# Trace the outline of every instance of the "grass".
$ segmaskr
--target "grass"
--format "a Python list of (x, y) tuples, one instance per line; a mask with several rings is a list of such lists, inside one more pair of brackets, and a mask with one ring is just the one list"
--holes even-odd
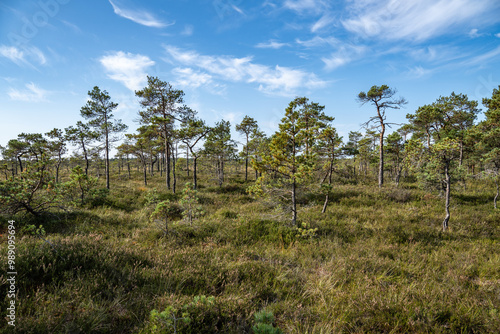
[[(19, 232), (16, 247), (17, 290), (16, 333), (127, 333), (174, 332), (170, 326), (155, 329), (149, 317), (153, 309), (161, 311), (171, 306), (180, 314), (186, 309), (193, 321), (179, 324), (178, 333), (251, 333), (255, 314), (264, 309), (275, 315), (275, 325), (287, 333), (496, 333), (500, 327), (500, 212), (494, 210), (490, 198), (493, 186), (480, 183), (454, 189), (450, 227), (446, 233), (440, 232), (444, 206), (438, 194), (429, 194), (409, 184), (397, 190), (389, 185), (380, 191), (375, 185), (335, 185), (326, 214), (321, 214), (323, 198), (311, 191), (301, 196), (299, 219), (310, 228), (318, 228), (313, 235), (302, 237), (270, 208), (246, 194), (241, 171), (220, 188), (212, 181), (202, 178), (199, 194), (205, 215), (191, 224), (176, 220), (167, 236), (148, 220), (153, 207), (148, 205), (147, 194), (156, 187), (160, 199), (175, 201), (180, 197), (164, 189), (164, 179), (156, 176), (143, 187), (138, 173), (132, 181), (113, 178), (110, 196), (100, 205), (44, 218), (43, 222), (49, 241), (56, 246), (57, 253), (44, 241)], [(7, 314), (6, 276), (2, 271), (0, 296), (2, 317)], [(212, 304), (194, 303), (195, 296), (214, 296)], [(31, 223), (27, 217), (14, 217), (18, 225)], [(11, 329), (3, 321), (0, 333), (10, 333)], [(179, 192), (188, 178), (180, 177), (177, 184)], [(1, 253), (6, 254), (6, 239), (3, 235)]]

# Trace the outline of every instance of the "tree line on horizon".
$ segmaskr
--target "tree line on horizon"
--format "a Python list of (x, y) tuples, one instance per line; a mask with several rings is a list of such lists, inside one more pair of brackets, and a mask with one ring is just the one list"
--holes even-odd
[[(493, 90), (491, 98), (484, 98), (482, 103), (486, 109), (484, 121), (477, 123), (479, 104), (465, 95), (453, 93), (406, 115), (408, 122), (386, 136), (386, 131), (392, 125), (387, 119), (386, 110), (399, 109), (406, 104), (405, 98), (395, 98), (396, 90), (385, 85), (375, 86), (357, 96), (358, 103), (374, 105), (374, 115), (364, 123), (365, 133), (351, 131), (345, 144), (333, 125), (334, 118), (325, 114), (325, 107), (304, 97), (297, 97), (290, 102), (276, 132), (270, 136), (261, 131), (256, 120), (247, 115), (234, 129), (245, 139), (241, 153), (237, 149), (237, 142), (231, 138), (231, 123), (222, 119), (210, 127), (184, 101), (184, 92), (157, 78), (148, 76), (147, 86), (135, 92), (141, 106), (136, 133), (125, 134), (124, 142), (116, 146), (120, 170), (126, 169), (131, 179), (131, 164), (141, 167), (144, 186), (155, 169), (165, 180), (165, 187), (175, 193), (177, 189), (177, 179), (181, 161), (186, 164), (183, 169), (192, 180), (191, 184), (194, 190), (198, 189), (199, 158), (213, 166), (214, 179), (221, 187), (227, 178), (225, 165), (231, 161), (244, 159), (245, 181), (256, 180), (248, 185), (248, 193), (271, 200), (286, 211), (293, 225), (298, 225), (297, 195), (312, 187), (324, 197), (322, 212), (326, 210), (336, 182), (355, 182), (356, 178), (370, 177), (372, 166), (376, 166), (378, 186), (382, 188), (388, 175), (397, 187), (404, 178), (415, 180), (425, 189), (441, 191), (444, 198), (445, 217), (441, 226), (446, 230), (450, 219), (450, 205), (452, 185), (472, 177), (491, 178), (497, 187), (493, 202), (496, 210), (499, 195), (500, 163), (500, 87)], [(112, 114), (119, 104), (112, 101), (108, 93), (96, 86), (88, 93), (89, 99), (79, 112), (84, 120), (64, 129), (54, 129), (44, 134), (23, 132), (0, 148), (4, 178), (0, 183), (0, 212), (4, 214), (30, 213), (35, 216), (62, 207), (64, 194), (73, 193), (80, 205), (84, 205), (86, 197), (104, 195), (110, 188), (110, 150), (120, 139), (127, 126)], [(97, 190), (97, 181), (89, 169), (94, 166), (99, 177), (101, 158), (104, 162), (105, 189)], [(60, 171), (63, 165), (73, 165), (69, 182), (61, 182)], [(71, 158), (66, 157), (69, 145), (76, 147)], [(250, 166), (254, 170), (255, 178), (249, 175)], [(180, 149), (186, 158), (179, 159)]]

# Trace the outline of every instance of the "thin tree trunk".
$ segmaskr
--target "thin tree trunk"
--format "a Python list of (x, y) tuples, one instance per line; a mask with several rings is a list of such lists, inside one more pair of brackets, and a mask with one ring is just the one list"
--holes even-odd
[(384, 164), (383, 139), (385, 131), (385, 126), (382, 120), (381, 125), (382, 125), (381, 130), (379, 144), (379, 161), (378, 182), (379, 188), (383, 186), (384, 180), (384, 176), (383, 171), (384, 173)]
[(449, 220), (450, 218), (450, 210), (449, 212), (451, 189), (451, 178), (449, 172), (449, 162), (446, 162), (445, 167), (445, 182), (446, 186), (445, 201), (445, 209), (446, 215), (442, 225), (443, 227), (443, 233), (448, 227)]
[[(21, 156), (19, 156), (17, 157), (19, 164), (21, 174), (22, 172), (23, 174), (23, 169), (22, 165)], [(17, 173), (17, 165), (16, 167), (16, 175)]]
[(189, 179), (190, 174), (189, 165), (189, 148), (186, 143), (187, 148), (186, 151), (186, 164), (187, 176)]
[[(324, 212), (325, 214), (326, 210), (329, 200), (329, 196), (330, 190), (329, 188), (325, 197), (325, 200), (324, 205), (322, 211), (323, 214)], [(331, 187), (332, 181), (332, 175), (333, 165), (333, 161), (331, 161), (330, 164), (330, 169), (328, 175), (329, 173), (329, 184)]]
[(110, 172), (109, 155), (109, 133), (107, 125), (108, 125), (107, 119), (107, 115), (105, 112), (105, 126), (106, 124), (105, 131), (105, 148), (106, 160), (105, 164), (106, 168), (106, 188), (109, 189), (110, 189), (110, 179), (109, 181), (110, 176)]
[(55, 181), (57, 185), (59, 182), (59, 175), (60, 163), (57, 163), (55, 167), (56, 167), (56, 179)]
[(82, 141), (82, 146), (85, 160), (86, 162), (85, 171), (85, 175), (88, 175), (89, 163), (89, 161), (87, 151), (84, 143)]
[(173, 146), (172, 148), (172, 164), (173, 182), (173, 191), (174, 195), (176, 191), (176, 155), (176, 149), (174, 150)]
[(143, 167), (143, 173), (144, 181), (144, 185), (147, 186), (147, 166), (144, 162)]
[(459, 166), (462, 166), (463, 160), (463, 143), (464, 142), (460, 141), (460, 151), (459, 162)]
[(249, 140), (248, 135), (247, 133), (246, 140), (246, 148), (245, 171), (245, 182), (247, 182), (248, 178), (248, 157), (249, 151), (248, 144)]
[(193, 189), (196, 190), (197, 188), (197, 161), (198, 157), (195, 155), (194, 154), (193, 167), (193, 184), (194, 182)]
[(131, 177), (131, 172), (129, 158), (127, 154), (127, 164), (128, 178), (130, 181)]
[(296, 195), (296, 184), (295, 177), (293, 177), (292, 190), (292, 223), (295, 227), (297, 224), (297, 214)]
[(498, 175), (495, 179), (496, 189), (496, 196), (494, 198), (494, 208), (497, 209), (497, 200), (499, 196), (499, 188)]

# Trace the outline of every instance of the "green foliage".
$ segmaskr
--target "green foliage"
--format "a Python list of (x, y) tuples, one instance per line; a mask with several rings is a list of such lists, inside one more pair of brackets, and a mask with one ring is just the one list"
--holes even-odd
[(263, 174), (253, 186), (249, 187), (249, 192), (257, 196), (269, 199), (278, 199), (278, 205), (284, 208), (291, 213), (291, 220), (293, 225), (297, 225), (297, 188), (311, 178), (316, 158), (317, 139), (320, 133), (320, 129), (324, 128), (332, 119), (323, 113), (324, 106), (321, 106), (303, 97), (291, 101), (279, 126), (279, 131), (272, 136), (269, 144), (268, 151), (263, 154), (262, 161), (254, 163), (254, 168)]
[(318, 228), (310, 228), (310, 226), (306, 223), (304, 222), (300, 225), (302, 225), (302, 227), (298, 227), (297, 230), (297, 236), (302, 239), (309, 240), (314, 238), (317, 237)]
[(179, 311), (171, 306), (168, 306), (163, 312), (159, 312), (155, 309), (151, 311), (150, 316), (150, 320), (151, 324), (149, 329), (151, 333), (164, 333), (164, 328), (172, 329), (173, 333), (177, 333), (179, 320), (187, 324), (187, 323), (191, 322), (187, 312), (182, 313), (181, 317), (177, 317), (176, 314)]
[(160, 199), (160, 194), (155, 186), (151, 189), (147, 190), (144, 196), (144, 205), (147, 206), (155, 206), (159, 203)]
[(66, 200), (71, 204), (75, 205), (75, 204), (83, 206), (85, 203), (89, 203), (94, 206), (102, 203), (107, 196), (109, 192), (108, 190), (97, 189), (98, 180), (94, 177), (87, 175), (79, 165), (77, 165), (72, 170), (70, 176), (70, 181), (63, 184), (64, 193)]
[(216, 172), (218, 185), (221, 187), (225, 180), (224, 168), (226, 161), (234, 155), (236, 151), (236, 143), (231, 138), (231, 131), (230, 122), (222, 120), (215, 123), (215, 126), (209, 131), (204, 144), (204, 154), (215, 162), (216, 166)]
[(182, 192), (182, 196), (179, 202), (179, 204), (183, 210), (182, 214), (185, 220), (192, 224), (193, 220), (197, 219), (204, 214), (204, 212), (201, 205), (199, 205), (199, 200), (197, 194), (197, 190), (194, 190), (192, 183), (186, 183)]
[(260, 311), (254, 314), (255, 325), (252, 328), (254, 334), (282, 334), (283, 332), (278, 328), (274, 327), (275, 318), (272, 312), (265, 310)]
[[(180, 207), (176, 204), (168, 200), (158, 203), (153, 211), (150, 216), (150, 220), (157, 222), (159, 227), (166, 233), (168, 233), (168, 228), (169, 222), (171, 222), (178, 217), (182, 212)], [(158, 220), (163, 222), (161, 225)]]
[(55, 183), (53, 176), (47, 171), (49, 162), (43, 153), (40, 160), (30, 163), (18, 177), (9, 179), (5, 181), (0, 181), (0, 211), (6, 214), (28, 213), (37, 217), (43, 213), (55, 208), (60, 208), (62, 204), (61, 188)]

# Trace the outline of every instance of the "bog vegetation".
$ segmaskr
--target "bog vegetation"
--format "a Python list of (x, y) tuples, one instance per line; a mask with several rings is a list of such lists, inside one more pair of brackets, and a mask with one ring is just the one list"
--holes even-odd
[[(95, 86), (81, 110), (82, 122), (43, 134), (22, 133), (1, 149), (0, 213), (2, 217), (2, 254), (8, 254), (5, 233), (8, 220), (15, 220), (17, 285), (16, 333), (274, 333), (497, 333), (500, 326), (500, 212), (497, 208), (500, 172), (500, 90), (483, 100), (484, 116), (478, 102), (455, 92), (407, 114), (408, 123), (387, 135), (392, 111), (405, 105), (405, 98), (395, 98), (395, 90), (383, 84), (358, 95), (359, 102), (373, 105), (374, 116), (366, 121), (364, 133), (353, 131), (344, 139), (337, 134), (333, 115), (323, 106), (302, 96), (289, 102), (277, 131), (268, 137), (250, 115), (237, 125), (221, 120), (211, 127), (183, 102), (184, 93), (158, 78), (148, 77), (148, 86), (136, 93), (141, 105), (136, 132), (124, 134), (128, 127), (112, 115), (116, 105), (107, 92)], [(7, 276), (2, 271), (0, 298), (2, 319), (7, 315)], [(242, 138), (230, 137), (233, 125)], [(12, 331), (4, 320), (0, 332)]]

